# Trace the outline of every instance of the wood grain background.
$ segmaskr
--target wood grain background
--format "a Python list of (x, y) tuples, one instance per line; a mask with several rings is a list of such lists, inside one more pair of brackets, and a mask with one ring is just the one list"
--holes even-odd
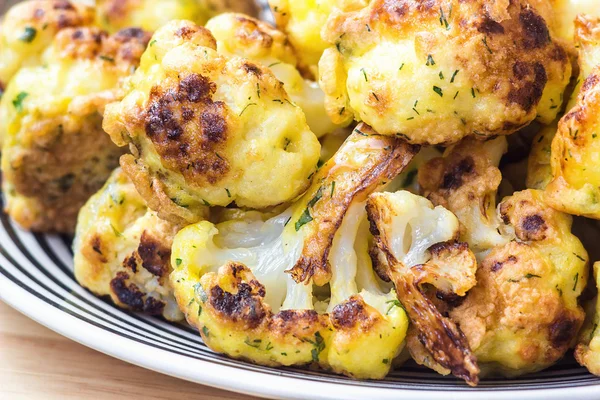
[(159, 399), (224, 399), (251, 400), (256, 398), (232, 393), (195, 384), (156, 373), (124, 362), (95, 351), (61, 336), (29, 319), (0, 301), (0, 400), (37, 399), (118, 399), (122, 398)]

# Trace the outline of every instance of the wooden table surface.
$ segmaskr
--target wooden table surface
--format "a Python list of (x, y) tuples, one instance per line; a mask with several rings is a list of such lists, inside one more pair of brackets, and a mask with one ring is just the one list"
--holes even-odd
[(195, 384), (153, 372), (124, 362), (95, 351), (61, 336), (31, 320), (0, 301), (0, 400), (35, 399), (117, 399), (121, 398), (160, 399), (236, 399), (250, 400), (255, 398), (236, 394)]

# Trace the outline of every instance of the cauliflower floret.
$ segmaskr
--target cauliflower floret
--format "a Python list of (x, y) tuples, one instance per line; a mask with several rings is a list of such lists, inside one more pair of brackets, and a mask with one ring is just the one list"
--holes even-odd
[(477, 275), (477, 286), (471, 290), (465, 301), (451, 312), (449, 316), (459, 323), (484, 371), (500, 373), (507, 376), (513, 376), (538, 371), (555, 363), (573, 346), (585, 316), (577, 301), (588, 281), (588, 255), (580, 241), (571, 232), (572, 218), (549, 207), (544, 201), (543, 192), (528, 190), (516, 193), (499, 204), (499, 211), (503, 220), (515, 230), (516, 239), (505, 245), (494, 247), (481, 263)]
[(552, 181), (546, 186), (547, 201), (553, 207), (561, 211), (596, 219), (600, 219), (600, 169), (597, 158), (600, 148), (597, 137), (600, 132), (600, 117), (596, 111), (600, 106), (600, 20), (578, 17), (577, 22), (576, 41), (579, 45), (581, 68), (581, 85), (573, 107), (559, 122), (557, 131), (552, 143), (551, 158)]
[(0, 96), (15, 73), (22, 67), (39, 65), (41, 62), (40, 58), (45, 50), (51, 43), (58, 32), (65, 28), (89, 25), (93, 22), (94, 12), (92, 7), (64, 0), (31, 0), (18, 3), (7, 11), (0, 26)]
[(273, 28), (268, 24), (240, 14), (223, 14), (210, 20), (206, 25), (217, 40), (218, 53), (243, 57), (267, 67), (272, 71), (276, 78), (284, 83), (284, 87), (291, 100), (303, 110), (306, 116), (309, 127), (319, 137), (332, 132), (339, 128), (329, 119), (324, 106), (324, 94), (317, 83), (303, 78), (298, 69), (298, 64), (294, 48), (290, 44), (288, 37), (283, 33)]
[(161, 315), (172, 321), (183, 320), (183, 314), (179, 311), (168, 276), (172, 269), (170, 259), (172, 241), (178, 230), (177, 226), (161, 220), (153, 212), (149, 211), (133, 185), (121, 170), (117, 169), (111, 176), (104, 187), (88, 201), (79, 214), (76, 237), (73, 243), (75, 271), (76, 278), (80, 284), (99, 296), (109, 295), (118, 306), (155, 315)]
[(559, 40), (553, 38), (543, 18), (528, 0), (493, 2), (483, 1), (435, 0), (423, 5), (419, 2), (403, 0), (373, 0), (366, 8), (351, 12), (334, 11), (323, 31), (323, 36), (330, 44), (319, 63), (320, 84), (326, 95), (326, 107), (333, 122), (344, 123), (353, 120), (363, 121), (383, 135), (402, 135), (417, 144), (451, 144), (472, 133), (482, 138), (511, 134), (536, 119), (544, 123), (553, 121), (559, 110), (550, 106), (560, 103), (562, 94), (571, 77), (571, 66), (565, 49)]
[[(572, 220), (570, 216), (554, 210), (546, 203), (543, 192), (532, 190), (514, 193), (499, 205), (496, 218), (491, 212), (500, 180), (499, 172), (495, 166), (502, 151), (486, 163), (472, 163), (473, 168), (463, 169), (455, 166), (469, 164), (468, 160), (476, 160), (484, 154), (483, 147), (498, 146), (497, 142), (462, 142), (440, 161), (435, 160), (421, 169), (420, 176), (441, 176), (445, 178), (421, 182), (433, 204), (442, 204), (457, 215), (464, 230), (461, 234), (477, 252), (480, 261), (477, 273), (477, 284), (468, 294), (462, 304), (448, 310), (451, 319), (461, 327), (484, 373), (497, 372), (510, 376), (532, 372), (545, 368), (559, 360), (573, 343), (584, 316), (577, 300), (587, 281), (587, 254), (582, 244), (571, 232)], [(465, 204), (451, 199), (468, 199), (471, 193), (474, 197), (473, 202), (481, 217), (475, 219), (471, 212), (464, 213)], [(485, 186), (483, 191), (492, 203), (479, 203), (481, 198), (473, 188), (477, 185)], [(444, 182), (453, 182), (450, 193)], [(489, 176), (486, 183), (481, 176)]]
[(458, 144), (446, 150), (444, 157), (432, 160), (419, 170), (419, 181), (423, 194), (435, 204), (444, 206), (455, 213), (461, 223), (461, 240), (467, 242), (472, 250), (477, 253), (487, 250), (496, 245), (503, 244), (511, 239), (499, 232), (501, 222), (496, 213), (496, 191), (503, 177), (497, 167), (503, 154), (507, 151), (507, 142), (503, 136), (490, 141), (482, 142), (472, 138), (465, 139)]
[(173, 20), (180, 19), (190, 20), (202, 25), (211, 17), (226, 11), (235, 11), (253, 15), (257, 14), (257, 2), (253, 0), (244, 0), (238, 1), (226, 0), (101, 0), (96, 0), (96, 6), (97, 10), (96, 21), (98, 25), (111, 32), (132, 26), (139, 27), (146, 30), (153, 31)]
[(321, 31), (325, 25), (329, 16), (335, 8), (346, 11), (358, 10), (367, 6), (368, 0), (307, 0), (301, 1), (279, 0), (268, 0), (278, 27), (287, 33), (293, 46), (297, 49), (303, 65), (311, 75), (318, 77), (317, 66), (319, 61), (328, 44), (321, 38)]
[(283, 85), (268, 68), (239, 57), (222, 54), (216, 51), (216, 41), (209, 31), (188, 21), (173, 21), (157, 31), (143, 56), (140, 67), (126, 86), (127, 95), (122, 101), (107, 105), (103, 127), (119, 146), (130, 145), (133, 154), (121, 157), (121, 165), (151, 209), (158, 211), (160, 217), (178, 223), (192, 223), (202, 219), (208, 205), (224, 206), (234, 203), (241, 207), (264, 208), (292, 200), (308, 187), (319, 158), (320, 143), (308, 127), (303, 111), (291, 102)]
[(396, 193), (377, 193), (370, 196), (367, 205), (367, 210), (376, 244), (375, 255), (377, 269), (382, 277), (386, 277), (394, 283), (399, 299), (410, 318), (414, 330), (420, 341), (435, 361), (472, 385), (477, 385), (479, 370), (476, 359), (471, 353), (466, 339), (454, 322), (443, 316), (426, 294), (425, 284), (431, 285), (439, 292), (439, 296), (464, 296), (475, 284), (476, 259), (466, 244), (455, 242), (459, 229), (459, 222), (455, 215), (441, 206), (434, 207), (429, 200), (406, 191), (401, 191)]
[[(172, 257), (175, 269), (171, 276), (177, 300), (190, 323), (198, 327), (206, 343), (214, 350), (239, 358), (245, 358), (264, 365), (294, 365), (315, 362), (321, 366), (356, 378), (383, 378), (389, 371), (392, 359), (400, 352), (408, 324), (404, 310), (394, 305), (395, 293), (377, 280), (373, 273), (368, 255), (367, 235), (358, 235), (366, 228), (364, 203), (368, 194), (379, 188), (400, 172), (418, 149), (396, 139), (382, 137), (364, 126), (349, 137), (335, 157), (319, 169), (309, 190), (287, 210), (265, 222), (258, 218), (230, 221), (217, 225), (204, 221), (183, 229), (175, 238)], [(234, 232), (248, 232), (242, 243)], [(331, 289), (330, 297), (322, 294), (328, 282)]]
[(7, 198), (6, 211), (23, 227), (37, 231), (56, 231), (73, 233), (79, 208), (101, 187), (115, 167), (122, 152), (102, 130), (102, 115), (105, 105), (117, 97), (119, 82), (134, 70), (150, 36), (140, 29), (126, 29), (110, 37), (98, 28), (63, 28), (41, 58), (43, 66), (21, 68), (10, 82), (0, 104), (1, 127), (4, 139), (2, 154), (3, 188)]

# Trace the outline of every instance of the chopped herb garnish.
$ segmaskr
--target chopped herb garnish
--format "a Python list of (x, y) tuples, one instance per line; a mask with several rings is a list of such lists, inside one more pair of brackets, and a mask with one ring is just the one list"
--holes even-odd
[(575, 253), (573, 253), (578, 259), (584, 262), (586, 261), (584, 258), (579, 255)]
[(472, 92), (472, 97), (475, 98), (476, 97), (475, 93), (475, 89), (473, 88), (472, 87), (471, 94)]
[(403, 306), (399, 300), (395, 299), (393, 300), (387, 301), (386, 304), (391, 304), (387, 311), (386, 310), (386, 315), (388, 315), (390, 311), (391, 311), (393, 307), (398, 307), (403, 309), (404, 310), (405, 310)]
[(440, 87), (434, 86), (433, 87), (433, 91), (437, 93), (440, 97), (443, 97), (443, 91)]
[(112, 229), (114, 234), (118, 237), (122, 237), (123, 236), (122, 233), (115, 228), (111, 222), (110, 225)]
[(371, 29), (369, 25), (367, 23), (366, 25), (367, 31), (370, 32), (371, 32)]
[(284, 226), (288, 226), (287, 225), (291, 219), (291, 216), (289, 217), (288, 218), (284, 224)]
[(365, 70), (363, 69), (365, 68), (361, 68), (361, 70), (360, 70), (363, 74), (365, 81), (368, 82), (368, 78)]
[(272, 346), (271, 342), (269, 342), (266, 347), (266, 351), (269, 351), (275, 347), (273, 346)]
[(440, 5), (440, 23), (443, 27), (444, 25), (447, 31), (449, 29), (449, 25), (448, 21), (445, 16), (442, 7)]
[(435, 62), (431, 54), (429, 54), (427, 58), (426, 66), (431, 66), (435, 65)]
[(260, 83), (256, 83), (257, 93), (258, 98), (260, 99), (261, 97), (261, 90), (259, 84)]
[(334, 194), (335, 188), (335, 183), (337, 182), (333, 181), (331, 187), (330, 197), (332, 198)]
[(202, 331), (206, 337), (209, 337), (209, 331), (207, 327), (205, 326), (203, 326)]
[(313, 342), (309, 340), (307, 340), (308, 342), (313, 344), (314, 348), (311, 350), (312, 360), (316, 362), (320, 361), (319, 360), (319, 355), (325, 348), (325, 343), (323, 338), (319, 332), (315, 332), (315, 341)]
[(441, 71), (440, 70), (439, 75), (440, 80), (443, 80), (444, 78), (443, 72)]
[(526, 280), (527, 279), (536, 278), (541, 278), (541, 276), (529, 273), (525, 275)]
[(484, 36), (483, 40), (482, 38), (482, 41), (487, 50), (490, 54), (494, 54), (493, 53), (489, 46), (487, 42), (487, 36)]
[(561, 288), (559, 288), (558, 283), (555, 287), (558, 292), (560, 297), (562, 297), (563, 292)]
[(575, 291), (577, 287), (579, 277), (579, 273), (577, 273), (574, 278), (574, 285), (572, 290)]
[(258, 104), (254, 103), (248, 103), (250, 104), (246, 105), (239, 115), (239, 116), (243, 116), (242, 115), (246, 110), (248, 108), (251, 106), (255, 106)]
[(375, 101), (379, 101), (379, 99), (375, 93), (373, 92), (371, 92), (372, 96), (377, 100)]
[(314, 197), (308, 202), (308, 206), (309, 208), (313, 208), (316, 203), (322, 198), (323, 187), (320, 187)]
[(459, 71), (460, 70), (455, 70), (451, 78), (450, 82), (453, 83), (454, 83), (455, 78)]
[(339, 115), (342, 115), (345, 111), (345, 106), (341, 108), (339, 112)]
[(180, 266), (182, 264), (182, 260), (181, 258), (177, 258), (176, 261), (176, 266)]
[(149, 47), (151, 47), (158, 41), (155, 39), (153, 40), (149, 43)]
[(35, 28), (31, 27), (25, 27), (24, 32), (20, 35), (18, 39), (22, 41), (27, 43), (31, 43), (35, 38), (37, 34), (37, 30)]
[(202, 303), (206, 302), (208, 299), (208, 297), (205, 291), (200, 283), (198, 283), (194, 285), (194, 287), (195, 295), (200, 299)]
[(453, 99), (453, 100), (456, 99), (459, 93), (459, 91), (457, 91), (454, 96)]
[(269, 65), (267, 66), (270, 68), (279, 64), (281, 64), (281, 62), (275, 62)]
[(301, 227), (308, 223), (312, 221), (313, 219), (308, 208), (306, 208), (298, 220), (295, 224), (295, 231), (299, 231)]
[[(201, 305), (197, 306), (199, 307), (198, 309), (197, 316), (200, 317), (202, 313), (203, 309)], [(193, 298), (192, 300), (194, 300)]]
[(232, 197), (230, 192), (228, 188), (225, 188), (227, 194), (230, 199)]
[(399, 70), (402, 70), (405, 64), (406, 63), (402, 63), (400, 67), (399, 66)]
[(208, 207), (211, 207), (211, 204), (207, 201), (203, 199), (202, 200), (203, 204)]
[(260, 340), (257, 342), (256, 340), (252, 342), (250, 342), (248, 337), (247, 337), (244, 342), (247, 345), (254, 348), (259, 349), (260, 345)]
[(12, 102), (13, 105), (18, 112), (22, 112), (23, 110), (23, 103), (24, 99), (30, 95), (26, 92), (20, 92), (14, 99)]
[(109, 56), (104, 55), (100, 55), (99, 58), (108, 62), (113, 62), (115, 61), (114, 58), (113, 58)]
[(383, 365), (384, 364), (388, 364), (389, 363), (389, 359), (385, 358), (382, 360)]

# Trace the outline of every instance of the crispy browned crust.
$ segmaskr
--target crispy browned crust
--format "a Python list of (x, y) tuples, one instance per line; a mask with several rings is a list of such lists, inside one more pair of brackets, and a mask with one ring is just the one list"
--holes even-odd
[[(377, 248), (376, 254), (380, 270), (387, 266), (387, 275), (394, 284), (397, 294), (417, 332), (418, 339), (431, 355), (434, 361), (444, 368), (450, 370), (454, 375), (463, 379), (470, 385), (477, 385), (479, 378), (479, 369), (476, 358), (472, 353), (467, 340), (463, 333), (452, 320), (443, 316), (433, 303), (426, 295), (422, 285), (429, 282), (428, 274), (422, 273), (427, 266), (420, 265), (410, 268), (406, 267), (394, 257), (381, 231), (385, 228), (380, 224), (390, 224), (389, 215), (370, 199), (367, 203), (367, 211), (374, 240), (374, 244)], [(460, 250), (465, 245), (450, 243), (438, 246), (433, 252), (435, 259), (454, 254), (452, 248)]]
[(502, 175), (496, 165), (492, 164), (486, 153), (479, 150), (481, 143), (473, 138), (468, 138), (455, 145), (447, 156), (434, 159), (428, 162), (424, 167), (419, 169), (418, 179), (423, 195), (437, 205), (441, 205), (452, 211), (465, 208), (477, 200), (483, 216), (486, 210), (502, 179)]
[[(312, 278), (314, 283), (321, 286), (329, 282), (331, 271), (327, 261), (334, 236), (341, 224), (346, 211), (354, 201), (362, 201), (371, 193), (401, 173), (419, 150), (419, 146), (411, 145), (400, 138), (381, 136), (366, 124), (359, 124), (334, 157), (321, 168), (314, 177), (315, 181), (321, 182), (321, 186), (315, 191), (311, 210), (312, 222), (305, 238), (302, 256), (294, 266), (288, 271), (297, 283), (305, 282)], [(367, 151), (369, 155), (359, 165), (356, 151), (361, 152)]]
[[(537, 115), (536, 109), (548, 83), (563, 82), (565, 73), (570, 73), (567, 51), (561, 41), (553, 38), (546, 22), (538, 9), (528, 0), (495, 1), (469, 0), (378, 0), (370, 2), (369, 6), (358, 11), (333, 14), (323, 32), (324, 38), (344, 57), (351, 58), (370, 50), (380, 41), (414, 40), (418, 52), (430, 51), (433, 57), (451, 57), (461, 74), (472, 81), (474, 98), (478, 93), (491, 95), (500, 103), (494, 107), (505, 109), (495, 120), (486, 120), (485, 116), (470, 115), (461, 122), (441, 121), (414, 128), (415, 132), (404, 131), (414, 143), (449, 144), (458, 142), (462, 137), (475, 134), (483, 138), (511, 134), (531, 122)], [(397, 109), (391, 92), (398, 88), (374, 86), (377, 95), (360, 105), (361, 109), (353, 110), (348, 100), (343, 108), (330, 109), (331, 118), (365, 118), (366, 111), (379, 117), (363, 120), (385, 134), (394, 134), (393, 125), (385, 124), (385, 118), (395, 118)], [(332, 95), (332, 105), (341, 106), (340, 98)], [(453, 101), (448, 101), (446, 108), (453, 108)], [(446, 129), (439, 129), (444, 123)]]
[[(210, 280), (198, 285), (196, 290), (203, 293), (198, 297), (206, 299), (201, 304), (203, 312), (207, 312), (225, 328), (236, 331), (247, 331), (249, 336), (266, 337), (270, 336), (287, 341), (295, 341), (299, 344), (311, 339), (321, 330), (329, 326), (328, 315), (321, 315), (313, 310), (282, 310), (276, 314), (272, 314), (271, 307), (263, 301), (266, 293), (264, 287), (254, 276), (248, 267), (242, 264), (231, 262), (219, 270), (218, 275), (213, 276)], [(210, 339), (202, 329), (202, 336), (210, 345)]]

